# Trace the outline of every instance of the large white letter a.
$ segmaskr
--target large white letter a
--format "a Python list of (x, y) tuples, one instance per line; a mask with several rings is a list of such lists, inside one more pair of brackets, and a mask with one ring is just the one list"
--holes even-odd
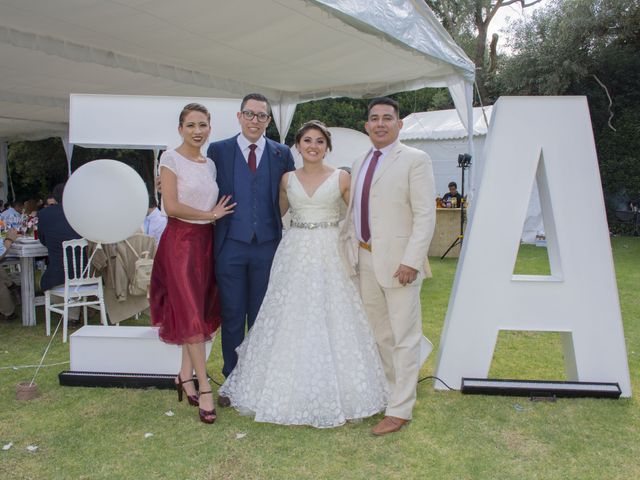
[[(597, 159), (586, 99), (582, 97), (503, 97), (496, 103), (485, 152), (486, 163), (476, 197), (473, 214), (468, 225), (443, 331), (436, 375), (452, 386), (459, 386), (463, 377), (487, 378), (499, 330), (519, 330), (561, 332), (567, 378), (573, 381), (618, 382), (625, 398), (632, 395), (621, 316)], [(548, 246), (551, 276), (512, 275), (532, 186), (537, 178)], [(439, 381), (435, 388), (443, 388)]]

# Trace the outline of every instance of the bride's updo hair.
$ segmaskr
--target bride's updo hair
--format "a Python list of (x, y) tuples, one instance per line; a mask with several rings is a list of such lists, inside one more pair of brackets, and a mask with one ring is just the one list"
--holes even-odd
[(301, 126), (296, 134), (295, 139), (295, 145), (299, 144), (302, 138), (307, 131), (314, 129), (320, 131), (324, 137), (327, 144), (327, 150), (332, 151), (331, 133), (327, 127), (324, 123), (318, 120), (310, 120)]
[(179, 125), (182, 126), (185, 118), (190, 112), (195, 111), (202, 113), (206, 116), (210, 124), (211, 116), (208, 110), (204, 105), (197, 103), (191, 103), (184, 106), (179, 116)]

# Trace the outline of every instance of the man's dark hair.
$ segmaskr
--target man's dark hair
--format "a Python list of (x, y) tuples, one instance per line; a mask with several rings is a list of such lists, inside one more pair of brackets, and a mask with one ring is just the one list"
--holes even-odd
[(453, 181), (451, 181), (448, 185), (448, 187), (455, 187), (457, 190), (457, 183)]
[(62, 204), (62, 199), (66, 181), (56, 185), (53, 190), (51, 196), (55, 199), (58, 204)]
[(388, 97), (379, 97), (371, 100), (367, 108), (367, 116), (369, 116), (372, 108), (377, 105), (388, 105), (393, 107), (397, 117), (399, 118), (399, 103), (394, 100)]
[(242, 101), (240, 111), (243, 111), (247, 102), (250, 100), (253, 100), (266, 103), (267, 107), (267, 112), (270, 116), (271, 114), (271, 108), (270, 104), (268, 100), (264, 95), (257, 93), (251, 93), (247, 95), (242, 99)]

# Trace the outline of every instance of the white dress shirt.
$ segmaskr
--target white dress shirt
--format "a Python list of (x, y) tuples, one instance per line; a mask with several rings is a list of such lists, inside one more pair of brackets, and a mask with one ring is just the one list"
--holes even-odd
[[(249, 147), (252, 143), (241, 133), (237, 138), (237, 143), (245, 159), (248, 164), (248, 158), (250, 151)], [(259, 166), (261, 159), (263, 153), (266, 145), (266, 140), (264, 136), (261, 136), (259, 140), (254, 144), (258, 147), (255, 149), (256, 159), (256, 169)]]
[[(362, 191), (365, 177), (374, 152), (376, 149), (372, 148), (362, 165), (359, 172), (355, 187), (354, 198), (354, 206), (353, 210), (354, 214), (355, 229), (357, 236), (360, 241), (363, 241), (361, 230), (361, 203)], [(378, 170), (390, 151), (394, 148), (398, 141), (397, 141), (381, 149), (380, 148), (381, 154), (378, 160), (372, 181), (375, 176), (375, 171)], [(369, 208), (369, 217), (371, 217), (371, 211)], [(370, 238), (368, 242), (372, 242)]]
[(22, 214), (16, 211), (13, 207), (9, 207), (9, 208), (0, 214), (0, 218), (5, 224), (9, 228), (17, 228), (21, 224), (22, 218)]
[(156, 240), (156, 245), (159, 245), (161, 236), (167, 224), (168, 218), (162, 214), (158, 208), (155, 208), (151, 213), (147, 215), (144, 221), (143, 226), (143, 231), (146, 235), (153, 236)]

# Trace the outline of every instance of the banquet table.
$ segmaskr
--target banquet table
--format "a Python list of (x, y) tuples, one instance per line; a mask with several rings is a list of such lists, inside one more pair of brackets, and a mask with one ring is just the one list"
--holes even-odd
[[(458, 237), (460, 233), (461, 208), (436, 208), (436, 224), (434, 234), (428, 252), (428, 256), (440, 257), (446, 252), (449, 247)], [(460, 254), (461, 248), (458, 244), (446, 254), (450, 258), (458, 258)]]
[(11, 246), (8, 250), (4, 260), (19, 259), (21, 286), (22, 318), (22, 324), (25, 326), (36, 326), (36, 320), (35, 307), (39, 305), (45, 305), (44, 296), (35, 296), (35, 289), (34, 266), (35, 258), (48, 257), (48, 249), (38, 241), (32, 238), (27, 238), (19, 237)]

